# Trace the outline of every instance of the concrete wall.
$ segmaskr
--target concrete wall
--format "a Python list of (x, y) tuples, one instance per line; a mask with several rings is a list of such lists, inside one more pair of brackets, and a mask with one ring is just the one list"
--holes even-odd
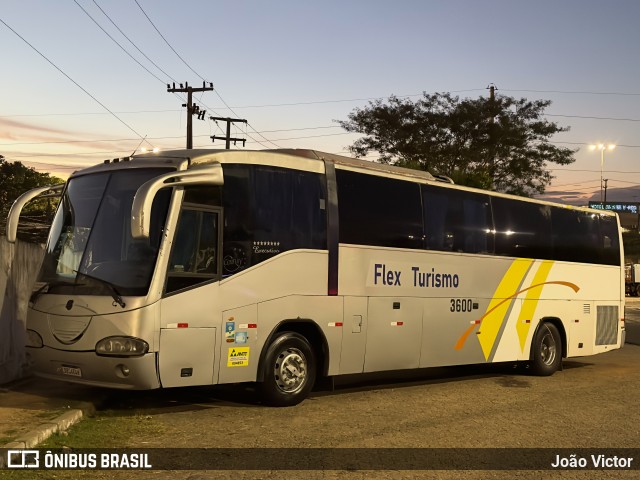
[(24, 376), (28, 368), (25, 350), (26, 328), (26, 314), (28, 301), (44, 252), (43, 246), (18, 240), (15, 244), (10, 244), (4, 236), (0, 236), (0, 384), (6, 383)]

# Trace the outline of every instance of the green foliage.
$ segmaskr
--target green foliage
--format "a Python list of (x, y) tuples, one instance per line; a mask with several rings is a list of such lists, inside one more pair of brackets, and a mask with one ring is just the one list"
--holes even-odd
[[(19, 162), (9, 162), (0, 154), (0, 212), (6, 213), (17, 197), (29, 190), (38, 187), (56, 184), (65, 182), (62, 179), (52, 176), (47, 173), (39, 173), (35, 169), (26, 166)], [(44, 200), (40, 200), (27, 205), (24, 210), (24, 214), (49, 216), (54, 208), (55, 202)]]
[(543, 119), (544, 110), (550, 105), (551, 101), (519, 99), (500, 95), (492, 101), (484, 98), (463, 100), (448, 93), (425, 94), (416, 101), (391, 96), (386, 103), (381, 100), (370, 102), (367, 107), (357, 108), (349, 114), (348, 120), (337, 122), (348, 131), (365, 134), (349, 148), (354, 155), (361, 158), (371, 151), (380, 153), (380, 162), (429, 171), (433, 174), (450, 176), (456, 183), (526, 196), (543, 193), (553, 178), (546, 167), (550, 163), (565, 165), (575, 162), (574, 153), (578, 151), (550, 144), (550, 138), (555, 134), (569, 129)]

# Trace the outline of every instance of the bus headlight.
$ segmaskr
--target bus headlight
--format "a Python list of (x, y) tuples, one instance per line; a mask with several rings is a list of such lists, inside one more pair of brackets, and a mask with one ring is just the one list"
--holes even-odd
[(27, 340), (26, 345), (27, 347), (38, 348), (42, 348), (43, 346), (43, 340), (41, 336), (35, 331), (33, 330), (27, 329), (26, 334), (27, 332)]
[(99, 355), (121, 357), (130, 357), (141, 356), (145, 354), (149, 351), (149, 347), (148, 343), (140, 339), (132, 337), (126, 337), (115, 336), (102, 339), (96, 345), (96, 353)]

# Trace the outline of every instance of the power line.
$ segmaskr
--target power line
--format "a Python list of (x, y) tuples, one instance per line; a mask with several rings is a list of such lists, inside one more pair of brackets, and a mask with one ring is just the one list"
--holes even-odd
[(574, 115), (549, 114), (545, 113), (544, 116), (572, 118), (587, 119), (605, 120), (610, 121), (621, 121), (636, 122), (640, 122), (640, 119), (627, 118), (605, 117)]
[[(552, 142), (548, 142), (550, 143), (555, 144), (560, 144), (579, 145), (592, 145), (592, 143), (580, 142), (557, 141), (556, 141)], [(640, 148), (640, 145), (617, 144), (616, 144), (616, 148), (620, 147), (629, 148)]]
[(24, 154), (18, 153), (8, 153), (4, 156), (9, 156), (17, 158), (49, 157), (74, 156), (91, 156), (109, 154), (115, 154), (124, 153), (131, 154), (132, 149), (126, 149), (128, 150), (106, 151), (80, 152), (72, 153), (68, 152), (52, 153)]
[[(140, 139), (134, 138), (122, 138), (118, 139), (104, 139), (82, 140), (51, 141), (39, 142), (22, 142), (4, 143), (0, 143), (0, 146), (8, 146), (31, 145), (58, 144), (88, 143), (110, 142), (131, 141), (137, 141)], [(180, 136), (169, 136), (165, 137), (145, 137), (150, 140), (174, 139), (179, 138), (183, 138)]]
[[(204, 82), (206, 82), (206, 79), (192, 68), (186, 61), (174, 48), (160, 31), (141, 6), (137, 0), (134, 0), (137, 5), (147, 19), (166, 44), (190, 70)], [(225, 101), (217, 90), (214, 90), (216, 94), (227, 108), (236, 116), (238, 116), (233, 110)], [(254, 139), (250, 134), (246, 133), (248, 137), (263, 146), (266, 147), (261, 141)], [(278, 147), (279, 146), (258, 133), (264, 140)], [(257, 133), (255, 129), (248, 121), (247, 124), (253, 131)], [(200, 100), (203, 105), (210, 110), (213, 111), (213, 109), (209, 107), (203, 102)], [(216, 112), (213, 112), (217, 115), (220, 115)]]
[[(600, 170), (588, 169), (578, 169), (558, 167), (551, 167), (546, 170), (555, 171), (566, 171), (581, 172), (596, 173), (600, 173)], [(634, 174), (640, 174), (640, 171), (628, 171), (610, 170), (606, 170), (606, 173), (611, 173)]]
[[(167, 83), (153, 73), (134, 57), (116, 40), (80, 5), (77, 0), (73, 0), (91, 20), (126, 54), (147, 72), (162, 83)], [(141, 54), (168, 77), (175, 81), (172, 76), (168, 74), (154, 62), (132, 41), (129, 38), (106, 13), (97, 3), (95, 0), (93, 0), (95, 4), (100, 10), (118, 30)], [(178, 92), (171, 92), (182, 101), (186, 100), (176, 93)], [(190, 101), (186, 102), (190, 105)]]
[[(377, 100), (385, 97), (369, 97), (371, 98), (348, 99), (322, 100), (274, 104), (252, 105), (242, 105), (230, 107), (220, 106), (213, 108), (222, 109), (237, 109), (260, 108), (296, 106), (302, 106), (318, 104), (339, 103)], [(24, 117), (31, 116), (50, 116), (67, 115), (71, 116), (78, 115), (103, 115), (103, 112), (80, 112), (78, 113), (54, 113), (30, 114), (0, 115), (0, 118)], [(141, 110), (139, 111), (133, 111), (115, 112), (125, 114), (179, 112), (182, 110)], [(420, 96), (421, 94), (397, 96), (399, 98), (406, 98), (416, 96)], [(478, 90), (473, 89), (467, 91)]]
[(83, 164), (69, 165), (41, 162), (29, 160), (12, 160), (15, 162), (33, 164), (41, 165), (49, 167), (53, 167), (69, 169), (76, 169), (85, 168), (89, 165)]
[(578, 91), (556, 90), (544, 90), (522, 89), (506, 89), (502, 88), (501, 90), (507, 92), (519, 92), (542, 93), (552, 93), (565, 94), (588, 95), (600, 95), (623, 96), (640, 96), (640, 93), (620, 92), (609, 92), (587, 91)]
[(129, 42), (133, 47), (137, 49), (140, 54), (141, 54), (152, 64), (167, 77), (174, 81), (176, 80), (169, 74), (159, 66), (140, 49), (122, 30), (102, 8), (95, 0), (93, 2), (96, 6), (106, 17), (113, 25)]
[(301, 137), (279, 138), (274, 140), (277, 141), (281, 141), (296, 140), (303, 139), (316, 138), (323, 137), (336, 136), (347, 135), (351, 135), (354, 133), (350, 132), (343, 132), (339, 133), (328, 134), (318, 135), (313, 135)]
[(638, 182), (633, 182), (622, 180), (609, 178), (608, 180), (614, 182), (623, 183), (627, 184), (638, 185)]
[[(120, 122), (139, 137), (139, 138), (144, 140), (144, 137), (101, 102), (59, 67), (16, 31), (0, 18), (0, 22), (3, 24), (32, 49), (69, 80), (102, 107)], [(150, 145), (153, 146), (150, 142), (146, 142)]]
[(552, 187), (556, 188), (561, 187), (576, 185), (580, 185), (588, 183), (600, 182), (600, 179), (596, 179), (592, 180), (589, 180), (578, 182), (569, 183), (557, 185), (553, 184)]
[[(93, 22), (97, 26), (129, 57), (149, 74), (165, 85), (165, 81), (161, 79), (140, 62), (111, 35), (81, 6), (77, 0), (73, 0), (76, 4)], [(94, 3), (111, 22), (127, 39), (131, 43), (148, 59), (148, 58), (122, 31), (100, 7), (94, 0)], [(149, 59), (152, 63), (170, 78), (172, 77), (158, 67), (154, 62)], [(184, 101), (177, 93), (176, 95), (180, 100)]]
[[(319, 104), (342, 103), (356, 102), (377, 100), (388, 97), (383, 96), (379, 97), (341, 99), (332, 99), (283, 103), (265, 104), (252, 105), (220, 106), (213, 108), (222, 109), (230, 109), (269, 108), (295, 106), (303, 106)], [(619, 117), (607, 117), (583, 115), (559, 114), (544, 113), (543, 116), (587, 119), (614, 121), (640, 122), (640, 119)], [(77, 113), (58, 113), (26, 114), (0, 115), (1, 118), (36, 116), (81, 115), (103, 115), (106, 113), (100, 112), (81, 112)], [(115, 113), (127, 114), (150, 113), (161, 113), (178, 112), (181, 110), (168, 110), (150, 110), (128, 111), (117, 112)], [(420, 96), (423, 94), (410, 94), (406, 95), (395, 95), (396, 98), (407, 98)], [(449, 92), (451, 93), (477, 91), (482, 89), (468, 89)], [(172, 77), (162, 70), (168, 77)], [(147, 58), (145, 54), (141, 52)]]
[(112, 36), (83, 8), (77, 0), (74, 0), (75, 4), (93, 21), (93, 23), (101, 29), (121, 50), (149, 74), (159, 81), (164, 84), (165, 82), (152, 72), (134, 57)]
[[(86, 143), (114, 142), (127, 141), (137, 141), (137, 138), (119, 138), (115, 139), (101, 139), (79, 140), (50, 141), (38, 142), (20, 142), (0, 143), (0, 146), (38, 145), (53, 144), (63, 144)], [(279, 132), (300, 131), (324, 129), (335, 128), (342, 128), (338, 126), (319, 126), (315, 127), (304, 127), (288, 129), (265, 130), (259, 133), (272, 133)], [(183, 138), (182, 136), (171, 136), (153, 137), (147, 136), (147, 139), (152, 140), (159, 140)], [(207, 137), (211, 135), (194, 135), (194, 137)]]
[(137, 0), (133, 0), (137, 5), (141, 11), (167, 45), (190, 70), (197, 76), (204, 81), (206, 80), (192, 68), (182, 57), (173, 47), (159, 30), (141, 6)]
[[(76, 140), (53, 142), (14, 143), (0, 143), (0, 146), (38, 145), (55, 144), (89, 143), (137, 141), (139, 139), (133, 138), (121, 138), (119, 139), (89, 140)], [(341, 135), (350, 135), (352, 132), (342, 132), (340, 133), (330, 133), (322, 135), (308, 135), (301, 137), (278, 138), (276, 141), (282, 142), (290, 140), (305, 140), (310, 138), (331, 137)], [(34, 155), (28, 154), (26, 155), (18, 154), (18, 156), (48, 156), (96, 154), (97, 155), (101, 153), (116, 153), (111, 151), (97, 150), (93, 152), (79, 153), (66, 152), (58, 153), (43, 153)], [(181, 136), (171, 136), (169, 137), (147, 137), (148, 140), (172, 140), (185, 137)], [(198, 138), (211, 137), (211, 135), (194, 135), (193, 138)], [(256, 143), (260, 143), (254, 140), (252, 141)], [(200, 145), (203, 146), (210, 146), (208, 145)]]
[[(31, 114), (22, 114), (4, 115), (0, 115), (0, 118), (29, 117), (59, 116), (73, 116), (96, 115), (108, 115), (111, 113), (99, 112), (82, 112), (78, 113), (53, 113)], [(164, 113), (173, 112), (171, 113), (181, 112), (181, 110), (174, 109), (170, 110), (164, 109), (166, 110), (149, 110), (127, 111), (119, 111), (114, 113), (121, 114), (130, 114), (153, 113)]]

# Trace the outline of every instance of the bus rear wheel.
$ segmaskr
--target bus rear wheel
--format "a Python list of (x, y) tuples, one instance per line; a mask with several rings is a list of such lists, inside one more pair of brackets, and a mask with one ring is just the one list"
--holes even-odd
[(556, 372), (560, 367), (562, 360), (562, 345), (560, 335), (556, 326), (549, 322), (544, 322), (539, 328), (534, 337), (531, 348), (531, 360), (529, 364), (530, 372), (535, 375), (544, 376), (549, 376)]
[(259, 385), (261, 396), (265, 404), (280, 407), (297, 405), (305, 399), (313, 387), (316, 375), (316, 362), (313, 350), (306, 337), (294, 332), (282, 332), (273, 339), (268, 348), (265, 356), (263, 370), (263, 380)]

